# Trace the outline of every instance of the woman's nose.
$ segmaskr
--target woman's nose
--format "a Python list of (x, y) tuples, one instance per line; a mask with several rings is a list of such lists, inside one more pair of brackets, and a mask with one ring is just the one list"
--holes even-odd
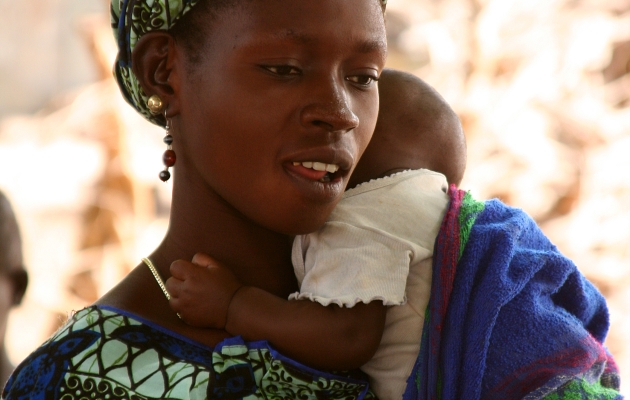
[(351, 105), (351, 100), (344, 84), (333, 79), (325, 84), (318, 83), (309, 96), (311, 100), (301, 111), (301, 122), (306, 128), (325, 132), (344, 133), (356, 128), (359, 126), (359, 118), (353, 111)]

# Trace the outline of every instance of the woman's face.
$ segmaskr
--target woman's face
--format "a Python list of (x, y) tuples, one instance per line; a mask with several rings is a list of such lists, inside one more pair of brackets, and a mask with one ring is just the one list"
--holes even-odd
[(175, 148), (177, 152), (176, 185), (183, 179), (185, 187), (199, 183), (229, 207), (258, 224), (278, 232), (296, 234), (314, 231), (323, 224), (342, 195), (350, 174), (371, 137), (378, 112), (378, 90), (376, 82), (385, 63), (386, 44), (383, 14), (378, 0), (285, 0), (271, 1), (246, 1), (209, 22), (208, 40), (201, 48), (202, 60), (182, 73), (179, 115), (174, 121)]

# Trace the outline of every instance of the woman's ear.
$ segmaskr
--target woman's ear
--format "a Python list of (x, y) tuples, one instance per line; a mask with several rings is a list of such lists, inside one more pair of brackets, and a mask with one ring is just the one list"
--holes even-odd
[(149, 96), (158, 95), (166, 106), (166, 116), (171, 117), (179, 113), (179, 95), (180, 79), (178, 66), (182, 64), (178, 62), (179, 53), (174, 39), (169, 33), (160, 31), (146, 33), (136, 44), (132, 53), (132, 69), (145, 93)]

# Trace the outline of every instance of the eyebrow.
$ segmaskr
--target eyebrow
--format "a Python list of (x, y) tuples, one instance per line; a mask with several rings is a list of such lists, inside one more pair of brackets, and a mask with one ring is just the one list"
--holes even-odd
[(380, 52), (387, 53), (387, 46), (386, 41), (379, 39), (370, 39), (372, 40), (361, 41), (358, 46), (358, 51), (362, 53)]
[(315, 42), (316, 40), (315, 38), (306, 34), (302, 33), (298, 33), (292, 30), (293, 29), (289, 29), (273, 35), (271, 36), (278, 39), (286, 40), (290, 40), (296, 42), (300, 44), (306, 44)]
[[(357, 51), (364, 54), (375, 52), (380, 52), (387, 53), (387, 45), (385, 40), (381, 39), (369, 39), (367, 40), (361, 40), (356, 47)], [(304, 33), (298, 33), (291, 29), (279, 33), (273, 34), (272, 37), (283, 40), (290, 40), (300, 44), (308, 44), (316, 42), (317, 38)]]

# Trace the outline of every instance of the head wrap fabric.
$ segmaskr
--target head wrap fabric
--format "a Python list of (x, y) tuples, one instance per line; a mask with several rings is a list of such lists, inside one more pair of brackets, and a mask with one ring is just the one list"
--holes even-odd
[(138, 112), (151, 122), (163, 126), (167, 125), (163, 115), (152, 115), (147, 106), (148, 97), (142, 89), (131, 68), (132, 52), (139, 39), (146, 33), (152, 31), (169, 31), (177, 21), (201, 0), (111, 0), (111, 23), (118, 46), (118, 55), (114, 67), (114, 73), (122, 93), (127, 102), (133, 106)]
[[(152, 31), (169, 31), (179, 19), (201, 1), (213, 1), (211, 0), (111, 0), (111, 22), (118, 47), (118, 53), (114, 68), (114, 73), (122, 93), (127, 102), (135, 108), (138, 112), (152, 123), (162, 126), (167, 125), (164, 115), (152, 115), (147, 106), (148, 96), (144, 92), (132, 70), (132, 52), (136, 44), (145, 33)], [(388, 0), (380, 0), (384, 8)]]

